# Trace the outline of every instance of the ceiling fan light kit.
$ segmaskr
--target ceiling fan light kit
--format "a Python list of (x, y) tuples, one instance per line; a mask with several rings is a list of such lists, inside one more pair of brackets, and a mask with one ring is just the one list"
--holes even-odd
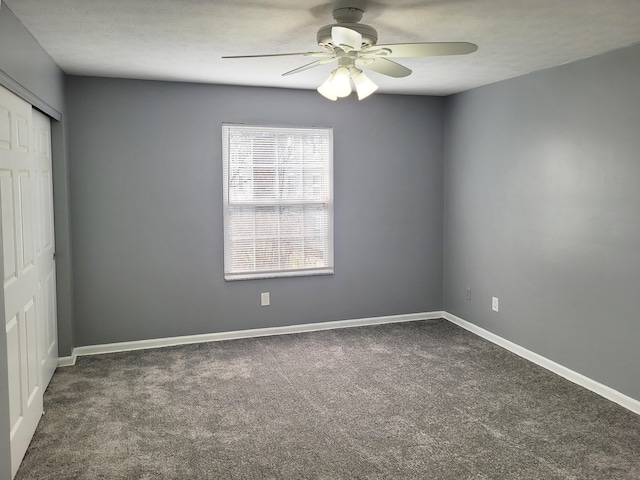
[(357, 95), (359, 100), (366, 98), (377, 90), (378, 86), (372, 81), (360, 70), (354, 67), (348, 68), (340, 66), (331, 73), (328, 78), (318, 87), (317, 91), (326, 98), (333, 101), (348, 96), (352, 91), (351, 80), (355, 86)]
[(377, 91), (378, 86), (365, 75), (362, 69), (370, 70), (378, 73), (396, 78), (408, 76), (411, 70), (389, 59), (389, 57), (415, 57), (468, 54), (477, 50), (477, 45), (466, 42), (430, 42), (399, 44), (377, 45), (377, 31), (371, 26), (358, 23), (362, 18), (363, 10), (351, 7), (346, 7), (333, 10), (333, 17), (337, 23), (321, 27), (317, 33), (317, 42), (325, 51), (259, 55), (229, 56), (222, 58), (248, 58), (299, 55), (320, 58), (313, 62), (285, 73), (282, 75), (290, 75), (337, 60), (338, 66), (316, 90), (326, 98), (333, 101), (349, 96), (352, 91), (351, 80), (355, 86), (359, 101)]

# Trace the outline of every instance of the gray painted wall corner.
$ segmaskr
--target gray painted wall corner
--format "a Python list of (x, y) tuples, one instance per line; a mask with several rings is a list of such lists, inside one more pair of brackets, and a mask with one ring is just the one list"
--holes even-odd
[(58, 342), (58, 353), (61, 357), (71, 355), (72, 351), (75, 346), (73, 323), (74, 314), (73, 309), (72, 243), (69, 210), (68, 160), (67, 156), (68, 146), (68, 126), (65, 114), (61, 121), (52, 121), (52, 154), (55, 161), (53, 170), (54, 196), (55, 235), (56, 247), (56, 285), (58, 293), (57, 300)]
[[(640, 45), (459, 94), (447, 100), (445, 155), (445, 267), (444, 284), (445, 310), (634, 398), (640, 399), (639, 350), (640, 326), (638, 322), (640, 273), (640, 192), (636, 185), (640, 174), (639, 150), (640, 100), (636, 90), (640, 80)], [(500, 298), (500, 312), (491, 311), (491, 296)], [(472, 287), (472, 300), (465, 299), (466, 287)]]

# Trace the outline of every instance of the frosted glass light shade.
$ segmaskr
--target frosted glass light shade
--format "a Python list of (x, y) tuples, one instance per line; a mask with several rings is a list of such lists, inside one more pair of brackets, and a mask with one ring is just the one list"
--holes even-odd
[(336, 96), (340, 98), (347, 97), (352, 91), (350, 79), (350, 73), (349, 69), (343, 66), (339, 66), (334, 72), (334, 77), (331, 82), (332, 87), (334, 92)]
[(317, 89), (318, 92), (326, 98), (333, 101), (336, 101), (338, 97), (335, 93), (332, 85), (332, 81), (334, 77), (334, 71), (329, 76)]
[(372, 81), (360, 70), (354, 69), (352, 76), (356, 89), (359, 101), (369, 96), (377, 90), (378, 86)]

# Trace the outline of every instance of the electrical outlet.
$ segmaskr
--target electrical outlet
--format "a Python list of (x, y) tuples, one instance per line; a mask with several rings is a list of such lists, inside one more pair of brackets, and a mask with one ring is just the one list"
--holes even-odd
[(498, 297), (492, 297), (492, 310), (496, 312), (500, 311), (499, 310), (499, 301)]
[(468, 287), (466, 289), (466, 298), (467, 300), (471, 300), (471, 289), (472, 288)]
[(261, 295), (261, 306), (269, 306), (270, 304), (270, 293), (268, 292), (262, 292)]

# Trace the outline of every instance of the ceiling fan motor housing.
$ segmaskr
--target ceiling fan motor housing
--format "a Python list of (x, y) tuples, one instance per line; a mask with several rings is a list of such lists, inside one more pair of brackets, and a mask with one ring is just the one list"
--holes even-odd
[(361, 48), (368, 48), (375, 45), (378, 39), (378, 35), (376, 30), (372, 26), (358, 23), (361, 19), (363, 14), (363, 10), (351, 7), (337, 8), (333, 12), (333, 17), (337, 23), (323, 26), (318, 30), (317, 37), (317, 41), (320, 46), (331, 51), (336, 47), (332, 41), (331, 32), (332, 28), (337, 26), (347, 28), (356, 31), (362, 35), (362, 43)]
[(331, 32), (332, 28), (338, 26), (347, 28), (356, 31), (362, 35), (362, 43), (361, 48), (368, 48), (375, 45), (377, 43), (378, 37), (377, 31), (372, 27), (364, 24), (348, 23), (338, 23), (324, 26), (319, 29), (317, 35), (317, 42), (322, 47), (333, 51), (334, 47), (335, 47), (332, 42)]

